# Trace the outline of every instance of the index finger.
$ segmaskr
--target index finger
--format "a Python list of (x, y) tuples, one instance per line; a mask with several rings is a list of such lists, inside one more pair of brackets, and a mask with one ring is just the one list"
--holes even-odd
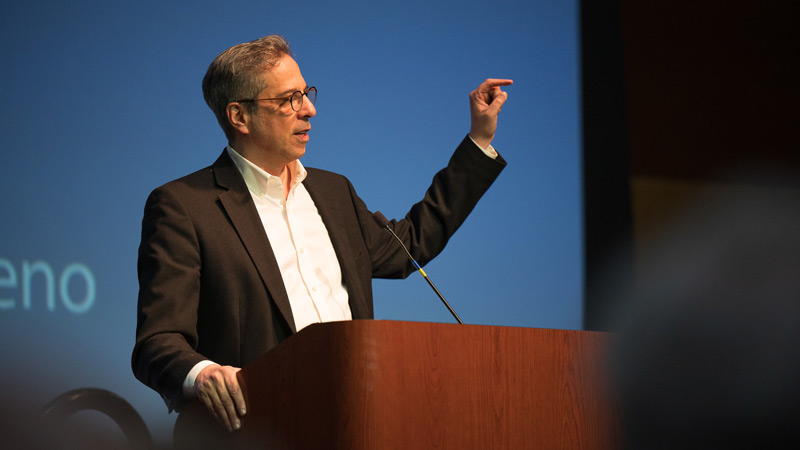
[(478, 88), (478, 90), (484, 92), (489, 91), (495, 88), (495, 87), (506, 86), (513, 84), (513, 80), (509, 79), (495, 79), (489, 78), (484, 81)]

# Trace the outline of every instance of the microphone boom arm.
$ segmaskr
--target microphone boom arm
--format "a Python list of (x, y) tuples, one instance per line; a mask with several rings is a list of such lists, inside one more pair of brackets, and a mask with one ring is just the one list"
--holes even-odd
[(373, 215), (374, 220), (390, 233), (403, 249), (414, 266), (419, 272), (434, 291), (458, 323), (463, 325), (462, 321), (453, 309), (417, 262), (410, 253), (402, 241), (389, 226), (389, 222), (381, 212), (377, 211)]

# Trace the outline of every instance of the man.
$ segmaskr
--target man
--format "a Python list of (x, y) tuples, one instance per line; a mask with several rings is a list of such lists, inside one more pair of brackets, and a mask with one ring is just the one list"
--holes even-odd
[[(171, 411), (191, 399), (199, 398), (229, 432), (238, 429), (246, 408), (236, 375), (239, 369), (312, 322), (373, 318), (371, 278), (402, 278), (414, 271), (399, 245), (373, 219), (369, 211), (344, 176), (302, 166), (300, 162), (309, 140), (310, 120), (315, 114), (316, 89), (305, 82), (285, 40), (279, 36), (269, 36), (227, 49), (212, 62), (203, 81), (204, 95), (230, 142), (214, 165), (153, 190), (145, 207), (138, 266), (140, 287), (136, 343), (131, 361), (135, 376), (161, 394)], [(508, 95), (500, 89), (512, 80), (487, 80), (470, 94), (471, 130), (455, 152), (447, 167), (437, 174), (423, 200), (414, 206), (404, 219), (389, 223), (421, 265), (437, 255), (505, 165), (491, 146), (498, 114)]]

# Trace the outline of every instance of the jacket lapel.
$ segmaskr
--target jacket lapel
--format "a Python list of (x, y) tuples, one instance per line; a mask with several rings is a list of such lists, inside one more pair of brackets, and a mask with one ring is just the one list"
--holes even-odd
[(337, 193), (319, 177), (311, 169), (303, 183), (315, 204), (329, 235), (342, 271), (342, 275), (348, 294), (351, 312), (354, 319), (371, 317), (363, 290), (359, 281), (356, 257), (353, 252), (355, 246), (350, 242), (349, 231), (355, 225), (346, 223), (342, 209), (348, 206), (339, 204), (343, 198), (350, 200), (349, 196), (343, 196), (341, 192)]
[(219, 200), (245, 247), (278, 309), (284, 317), (294, 333), (296, 329), (287, 292), (270, 244), (247, 187), (238, 170), (225, 150), (212, 167), (217, 184), (228, 191), (219, 194)]

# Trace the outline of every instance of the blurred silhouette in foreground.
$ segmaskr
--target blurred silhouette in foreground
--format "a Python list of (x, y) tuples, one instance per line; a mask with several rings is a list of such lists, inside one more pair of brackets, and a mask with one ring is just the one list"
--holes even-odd
[[(0, 423), (1, 449), (64, 450), (101, 449), (106, 450), (153, 450), (157, 448), (145, 423), (135, 409), (126, 400), (114, 393), (104, 389), (94, 388), (83, 388), (66, 392), (58, 396), (36, 411), (36, 407), (19, 395), (12, 393), (4, 397), (0, 409), (3, 419)], [(24, 387), (24, 383), (17, 381), (15, 388)]]
[(742, 195), (706, 199), (659, 237), (657, 244), (638, 261), (635, 280), (624, 287), (618, 276), (614, 297), (618, 304), (608, 315), (609, 329), (617, 331), (611, 362), (623, 407), (627, 449), (758, 449), (794, 447), (800, 418), (800, 189), (794, 184), (778, 189), (761, 189)]

